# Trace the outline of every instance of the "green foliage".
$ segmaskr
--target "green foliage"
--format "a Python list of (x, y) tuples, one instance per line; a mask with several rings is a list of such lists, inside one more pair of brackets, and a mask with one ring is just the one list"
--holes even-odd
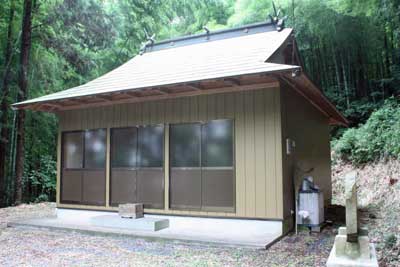
[(383, 106), (383, 107), (372, 113), (370, 117), (366, 122), (358, 128), (351, 128), (345, 131), (340, 139), (333, 142), (333, 149), (338, 157), (352, 162), (356, 164), (360, 164), (375, 160), (379, 158), (385, 158), (389, 157), (400, 158), (400, 105), (396, 99), (388, 99)]
[(25, 174), (23, 181), (23, 185), (26, 192), (27, 186), (31, 187), (29, 192), (34, 193), (31, 195), (25, 195), (25, 200), (29, 202), (55, 201), (56, 181), (56, 173), (57, 175), (56, 163), (51, 156), (44, 155), (40, 157), (39, 165), (36, 169), (32, 169)]

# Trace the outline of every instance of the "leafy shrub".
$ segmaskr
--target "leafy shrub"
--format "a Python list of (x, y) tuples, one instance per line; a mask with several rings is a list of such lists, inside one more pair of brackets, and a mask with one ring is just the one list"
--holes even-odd
[(23, 180), (24, 187), (26, 188), (28, 184), (35, 188), (36, 193), (29, 194), (31, 198), (27, 201), (39, 202), (48, 201), (54, 201), (55, 196), (56, 184), (56, 176), (57, 174), (56, 163), (51, 156), (45, 155), (40, 158), (40, 165), (37, 169), (31, 170), (26, 175)]
[(358, 128), (351, 128), (345, 131), (340, 139), (333, 141), (333, 149), (336, 155), (343, 159), (356, 164), (360, 164), (373, 161), (379, 158), (386, 158), (388, 157), (399, 158), (400, 154), (400, 106), (397, 100), (391, 98), (384, 103), (383, 107), (372, 113), (370, 117), (366, 122)]

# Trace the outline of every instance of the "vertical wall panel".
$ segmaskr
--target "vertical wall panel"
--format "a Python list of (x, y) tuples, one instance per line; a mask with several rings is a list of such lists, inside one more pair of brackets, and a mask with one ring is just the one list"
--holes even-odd
[(117, 105), (87, 110), (64, 111), (59, 114), (61, 131), (87, 129), (94, 127), (99, 128), (131, 126), (149, 124), (189, 122), (194, 122), (218, 119), (234, 119), (235, 161), (235, 213), (173, 211), (166, 209), (161, 211), (176, 214), (204, 215), (217, 216), (232, 216), (258, 218), (272, 218), (281, 219), (283, 215), (282, 194), (281, 170), (282, 166), (281, 157), (282, 153), (281, 134), (279, 88), (261, 90), (179, 98), (165, 100)]
[(254, 97), (254, 93), (250, 94), (245, 94), (244, 100), (245, 102), (245, 140), (245, 164), (246, 194), (246, 216), (255, 217), (255, 204), (256, 206), (255, 195), (256, 184), (255, 177), (255, 145), (254, 141), (255, 134)]
[(198, 117), (199, 111), (198, 113), (199, 108), (198, 103), (198, 98), (191, 97), (190, 99), (189, 97), (190, 103), (190, 115), (189, 120), (192, 121), (198, 121), (199, 119), (199, 115)]
[(222, 118), (225, 117), (225, 109), (226, 111), (225, 105), (225, 101), (227, 97), (227, 95), (221, 94), (217, 94), (216, 97), (216, 115), (218, 118)]
[(235, 94), (235, 146), (236, 162), (235, 166), (236, 170), (236, 211), (238, 215), (242, 217), (246, 216), (246, 180), (245, 171), (246, 167), (245, 148), (245, 142), (244, 109), (244, 92), (239, 93)]
[(255, 99), (254, 103), (255, 111), (255, 158), (256, 158), (255, 162), (256, 188), (255, 192), (256, 202), (256, 217), (265, 217), (266, 215), (265, 187), (266, 183), (266, 175), (265, 171), (266, 159), (264, 151), (265, 151), (265, 122), (264, 95), (265, 91), (256, 91), (255, 94)]
[[(275, 151), (275, 143), (276, 138), (275, 127), (277, 127), (277, 123), (275, 121), (275, 112), (274, 114), (275, 106), (275, 93), (272, 89), (271, 91), (265, 91), (265, 95), (264, 99), (265, 129), (264, 135), (265, 145), (264, 151), (265, 155), (265, 170), (266, 174), (265, 193), (265, 201), (267, 209), (266, 210), (266, 216), (271, 217), (276, 216), (276, 196), (277, 198), (276, 189), (276, 179), (273, 178), (277, 175), (275, 166), (277, 158)], [(275, 138), (271, 138), (271, 133), (272, 135)]]

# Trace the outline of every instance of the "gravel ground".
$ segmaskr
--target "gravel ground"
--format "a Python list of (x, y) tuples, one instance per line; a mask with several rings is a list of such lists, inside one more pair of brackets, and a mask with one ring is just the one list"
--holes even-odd
[(331, 227), (326, 227), (321, 234), (310, 234), (304, 230), (298, 236), (292, 235), (286, 236), (267, 250), (232, 247), (220, 247), (212, 245), (178, 242), (163, 240), (151, 240), (139, 238), (114, 237), (82, 234), (74, 232), (60, 231), (52, 231), (44, 229), (28, 228), (4, 228), (7, 221), (24, 218), (50, 216), (54, 214), (54, 203), (42, 203), (40, 204), (26, 205), (10, 208), (0, 209), (0, 266), (180, 266), (270, 266), (324, 266), (332, 246), (336, 230)]

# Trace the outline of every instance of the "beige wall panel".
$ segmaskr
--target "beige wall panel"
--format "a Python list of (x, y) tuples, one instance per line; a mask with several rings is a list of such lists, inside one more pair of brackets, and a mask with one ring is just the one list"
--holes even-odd
[(235, 94), (235, 154), (236, 166), (235, 164), (236, 172), (236, 213), (240, 216), (246, 216), (246, 180), (245, 171), (246, 167), (245, 154), (245, 129), (243, 123), (239, 123), (244, 121), (244, 93), (240, 92)]
[(225, 99), (228, 97), (222, 94), (218, 94), (216, 98), (216, 109), (217, 117), (226, 117), (225, 114), (226, 109), (225, 106)]
[(207, 119), (207, 107), (208, 109), (207, 102), (207, 96), (205, 95), (203, 95), (198, 97), (199, 113), (199, 120), (202, 121), (206, 121)]
[(266, 190), (266, 175), (265, 168), (266, 164), (265, 143), (265, 120), (264, 95), (265, 91), (257, 91), (255, 94), (254, 106), (255, 126), (255, 179), (256, 187), (255, 191), (256, 207), (256, 217), (266, 217)]
[(276, 199), (277, 199), (276, 204), (276, 213), (279, 218), (284, 218), (283, 211), (283, 194), (286, 194), (283, 190), (283, 185), (282, 181), (283, 179), (282, 148), (285, 144), (284, 143), (284, 139), (282, 139), (282, 105), (281, 91), (279, 91), (274, 94), (274, 101), (275, 113), (274, 111), (275, 118), (274, 120), (275, 124), (274, 128), (275, 134), (274, 138), (275, 140), (275, 149), (274, 153), (275, 157), (275, 177), (280, 177), (273, 182), (277, 183), (275, 185)]
[(198, 98), (188, 98), (190, 101), (190, 115), (189, 120), (192, 121), (198, 121), (199, 119), (199, 113)]
[(217, 116), (217, 107), (216, 102), (218, 95), (208, 95), (206, 96), (207, 100), (207, 120), (211, 120), (219, 118)]
[(61, 131), (78, 130), (93, 128), (103, 128), (122, 127), (146, 124), (171, 123), (203, 121), (215, 119), (234, 119), (235, 127), (235, 199), (236, 209), (234, 213), (224, 212), (207, 212), (159, 210), (153, 212), (167, 212), (171, 214), (181, 214), (205, 216), (219, 216), (276, 219), (283, 219), (281, 210), (282, 192), (281, 171), (276, 168), (281, 165), (281, 157), (276, 155), (276, 148), (282, 146), (276, 143), (280, 138), (280, 118), (279, 92), (279, 88), (242, 92), (188, 97), (148, 102), (117, 105), (85, 110), (65, 111), (59, 114)]
[[(269, 217), (277, 215), (277, 205), (276, 200), (278, 195), (276, 190), (276, 186), (279, 181), (274, 177), (277, 177), (277, 172), (275, 166), (277, 163), (277, 159), (275, 149), (276, 132), (274, 129), (279, 125), (275, 120), (275, 114), (274, 110), (276, 109), (275, 99), (275, 95), (279, 93), (275, 90), (267, 90), (264, 97), (265, 105), (264, 103), (265, 125), (264, 138), (265, 142), (265, 146), (264, 150), (265, 156), (265, 170), (266, 174), (265, 193), (266, 191), (265, 200), (265, 204), (268, 208), (266, 211), (266, 216)], [(271, 131), (274, 138), (271, 138)]]
[(255, 145), (254, 141), (255, 132), (254, 109), (254, 94), (245, 94), (244, 98), (245, 106), (244, 113), (245, 117), (244, 121), (245, 133), (245, 177), (246, 207), (246, 216), (251, 217), (255, 217), (256, 204), (255, 197), (256, 182), (255, 179), (255, 166), (256, 162), (255, 153)]

